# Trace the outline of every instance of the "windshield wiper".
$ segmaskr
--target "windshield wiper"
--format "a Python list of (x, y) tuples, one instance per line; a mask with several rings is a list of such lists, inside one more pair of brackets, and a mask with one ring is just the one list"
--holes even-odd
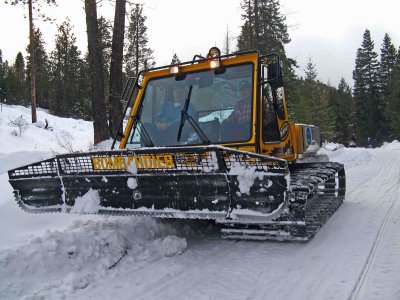
[(189, 89), (188, 95), (185, 101), (184, 107), (183, 108), (181, 112), (181, 116), (179, 128), (178, 130), (177, 141), (180, 142), (182, 131), (182, 129), (184, 125), (186, 120), (187, 120), (194, 129), (201, 139), (204, 145), (205, 144), (211, 144), (211, 142), (204, 132), (193, 118), (193, 117), (188, 114), (188, 110), (191, 97), (192, 89), (192, 84)]

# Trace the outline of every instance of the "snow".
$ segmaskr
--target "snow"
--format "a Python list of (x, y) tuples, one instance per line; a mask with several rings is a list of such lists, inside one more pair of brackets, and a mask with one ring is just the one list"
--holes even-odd
[[(37, 114), (38, 122), (43, 122), (47, 119), (52, 130), (46, 130), (31, 124), (31, 113), (30, 108), (26, 108), (21, 106), (15, 106), (3, 105), (0, 115), (0, 153), (7, 154), (22, 151), (39, 151), (49, 153), (49, 157), (57, 153), (65, 153), (68, 146), (66, 143), (70, 142), (74, 151), (87, 150), (92, 146), (93, 126), (92, 122), (81, 120), (77, 120), (70, 118), (59, 118), (50, 114), (44, 110), (38, 109)], [(22, 137), (14, 136), (12, 132), (19, 129), (9, 124), (22, 116), (28, 123), (27, 129), (22, 133)], [(65, 139), (61, 139), (64, 135)]]
[[(238, 161), (234, 161), (230, 168), (229, 175), (237, 175), (237, 178), (239, 186), (240, 193), (249, 195), (250, 191), (250, 189), (253, 185), (256, 178), (261, 179), (264, 177), (264, 172), (256, 172), (256, 167), (254, 166), (249, 166), (247, 167), (243, 165), (239, 162)], [(272, 183), (269, 183), (269, 187), (270, 185)]]
[(219, 170), (218, 159), (215, 151), (211, 151), (213, 152), (210, 152), (210, 157), (208, 157), (208, 161), (203, 159), (202, 163), (204, 172), (211, 172)]
[[(290, 243), (220, 240), (218, 228), (205, 222), (191, 221), (162, 221), (147, 217), (109, 217), (87, 214), (29, 214), (20, 209), (14, 199), (6, 170), (69, 151), (59, 143), (56, 136), (63, 130), (69, 133), (69, 141), (74, 151), (86, 151), (92, 148), (93, 127), (91, 122), (55, 117), (42, 110), (38, 111), (39, 121), (49, 120), (52, 131), (28, 124), (21, 137), (11, 134), (16, 128), (8, 123), (23, 115), (28, 121), (31, 113), (27, 108), (4, 105), (0, 115), (0, 262), (0, 299), (301, 299), (383, 299), (400, 300), (400, 237), (399, 233), (400, 211), (400, 142), (394, 141), (374, 149), (346, 148), (338, 144), (326, 143), (319, 153), (328, 155), (331, 160), (346, 164), (347, 190), (345, 202), (326, 223), (312, 240), (306, 243)], [(81, 197), (74, 209), (95, 210), (99, 200), (95, 190)], [(250, 168), (248, 178), (240, 179), (243, 193), (251, 186), (256, 174)], [(234, 168), (240, 177), (241, 170)], [(109, 140), (103, 147), (110, 146)]]
[(400, 142), (396, 140), (390, 143), (385, 142), (382, 146), (381, 148), (383, 149), (394, 150), (400, 150)]
[(129, 178), (127, 181), (127, 185), (130, 189), (134, 189), (138, 186), (137, 181), (135, 178)]
[(87, 193), (82, 196), (75, 199), (75, 203), (70, 212), (73, 213), (81, 214), (85, 214), (98, 213), (98, 212), (100, 208), (100, 198), (99, 194), (97, 190), (90, 189)]
[[(70, 295), (93, 284), (94, 282), (103, 280), (113, 273), (111, 269), (116, 268), (121, 258), (121, 263), (136, 265), (157, 260), (163, 257), (171, 257), (183, 253), (187, 246), (186, 240), (173, 235), (169, 235), (167, 230), (150, 218), (127, 218), (115, 219), (111, 218), (100, 221), (75, 221), (64, 231), (47, 231), (43, 236), (30, 238), (23, 244), (0, 253), (1, 279), (1, 285), (13, 293), (14, 297), (21, 298), (33, 295), (39, 299), (54, 298), (60, 298), (64, 295)], [(9, 299), (8, 294), (3, 294), (2, 299)], [(1, 289), (0, 295), (5, 290)]]
[(137, 173), (137, 169), (136, 164), (134, 160), (130, 161), (129, 160), (126, 156), (125, 160), (126, 170), (132, 174), (136, 175)]

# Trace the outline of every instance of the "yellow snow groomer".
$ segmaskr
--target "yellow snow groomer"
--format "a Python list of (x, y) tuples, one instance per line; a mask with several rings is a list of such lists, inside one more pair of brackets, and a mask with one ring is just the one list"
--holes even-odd
[[(319, 128), (311, 125), (297, 124), (289, 121), (279, 56), (273, 53), (262, 55), (257, 51), (253, 51), (224, 55), (214, 46), (205, 58), (196, 54), (192, 61), (145, 70), (139, 73), (138, 77), (129, 79), (122, 96), (126, 109), (110, 151), (66, 154), (9, 171), (9, 180), (14, 189), (17, 203), (28, 212), (69, 212), (123, 215), (149, 215), (158, 218), (181, 219), (207, 219), (219, 225), (224, 238), (266, 240), (290, 240), (305, 241), (311, 238), (343, 201), (345, 193), (345, 172), (342, 164), (327, 161), (326, 157), (317, 154), (320, 142)], [(113, 150), (118, 139), (120, 150)]]

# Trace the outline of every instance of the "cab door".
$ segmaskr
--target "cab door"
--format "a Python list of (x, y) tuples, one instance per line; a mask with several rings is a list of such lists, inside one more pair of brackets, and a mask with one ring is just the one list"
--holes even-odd
[(289, 160), (295, 159), (294, 142), (292, 137), (291, 126), (288, 119), (288, 114), (281, 73), (279, 59), (275, 54), (274, 57), (267, 57), (261, 65), (261, 85), (260, 90), (261, 98), (260, 120), (261, 144), (260, 146), (262, 154), (283, 158)]

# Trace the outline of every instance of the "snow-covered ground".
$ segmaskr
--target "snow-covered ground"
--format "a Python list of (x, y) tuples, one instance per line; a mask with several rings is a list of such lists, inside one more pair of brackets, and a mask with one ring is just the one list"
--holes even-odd
[(44, 111), (38, 111), (38, 119), (44, 123), (46, 118), (53, 131), (29, 125), (19, 138), (18, 129), (9, 124), (22, 115), (29, 122), (30, 110), (22, 107), (3, 106), (0, 119), (0, 299), (295, 299), (400, 299), (400, 143), (396, 141), (376, 149), (345, 148), (335, 144), (327, 144), (323, 150), (332, 160), (345, 163), (347, 178), (347, 192), (345, 202), (312, 240), (306, 243), (253, 242), (220, 240), (217, 228), (201, 222), (160, 222), (148, 217), (111, 217), (65, 214), (29, 214), (20, 210), (14, 200), (6, 170), (64, 152), (69, 146), (76, 150), (88, 150), (91, 146), (93, 128), (91, 122), (53, 117)]

